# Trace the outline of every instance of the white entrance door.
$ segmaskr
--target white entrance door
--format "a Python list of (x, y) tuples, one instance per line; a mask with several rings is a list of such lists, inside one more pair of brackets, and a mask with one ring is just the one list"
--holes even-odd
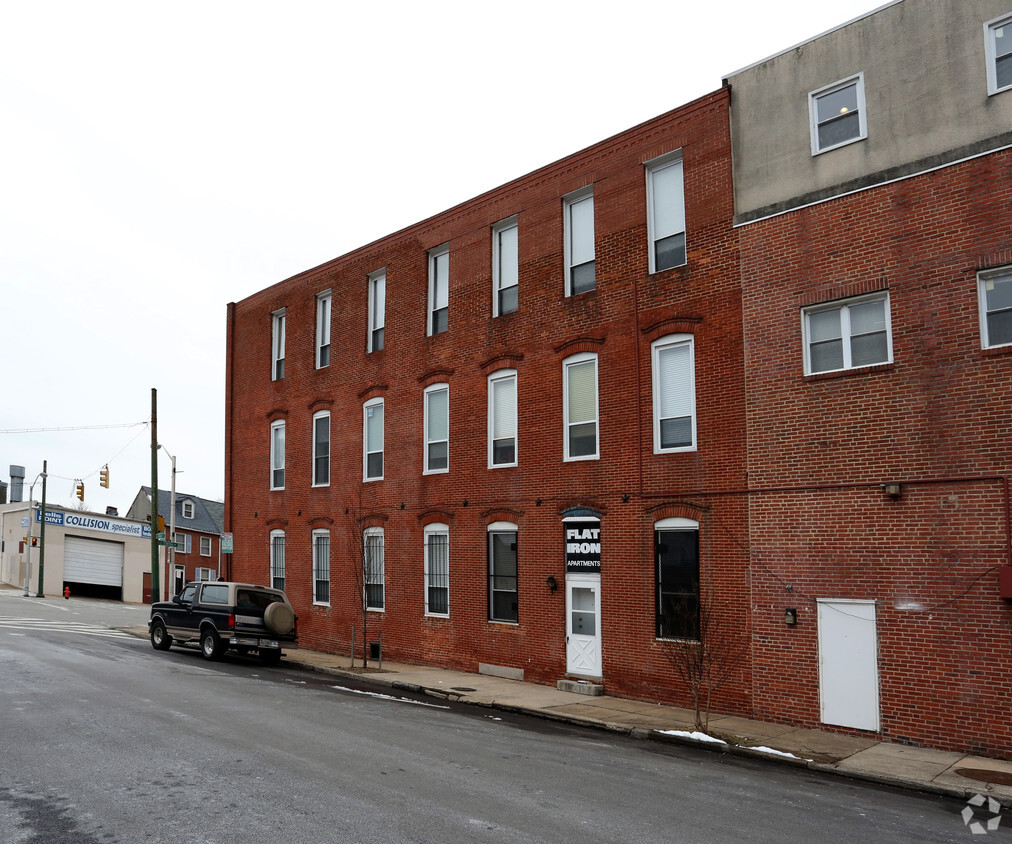
[(597, 678), (602, 676), (601, 636), (600, 631), (600, 575), (575, 575), (569, 574), (566, 581), (567, 641), (567, 673)]
[(818, 634), (821, 719), (823, 723), (874, 731), (880, 728), (879, 694), (875, 603), (870, 601), (818, 599)]

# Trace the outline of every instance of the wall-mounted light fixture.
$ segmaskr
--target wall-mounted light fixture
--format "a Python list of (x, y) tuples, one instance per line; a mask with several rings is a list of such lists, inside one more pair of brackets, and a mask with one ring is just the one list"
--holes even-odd
[(797, 609), (793, 607), (789, 607), (785, 609), (784, 621), (787, 626), (795, 626), (797, 623)]
[(546, 582), (551, 592), (555, 592), (558, 586), (556, 578), (553, 576), (549, 576), (546, 578)]
[(882, 484), (882, 490), (886, 496), (892, 499), (899, 499), (902, 495), (902, 484), (895, 482)]

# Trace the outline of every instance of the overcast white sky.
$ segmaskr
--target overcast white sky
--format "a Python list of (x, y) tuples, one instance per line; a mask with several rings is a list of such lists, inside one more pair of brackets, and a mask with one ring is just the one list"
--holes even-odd
[[(178, 460), (177, 489), (211, 499), (224, 497), (224, 373), (226, 305), (718, 88), (724, 75), (878, 7), (885, 0), (683, 2), (514, 0), (505, 6), (480, 2), (256, 2), (0, 0), (0, 329), (5, 377), (0, 407), (0, 479), (8, 481), (9, 464), (25, 465), (29, 484), (49, 460), (48, 501), (75, 506), (74, 479), (85, 480), (87, 510), (126, 509), (141, 485), (150, 484), (150, 388), (158, 389), (158, 439)], [(159, 458), (159, 487), (168, 488), (170, 462)], [(100, 489), (98, 471), (108, 462), (112, 488)]]

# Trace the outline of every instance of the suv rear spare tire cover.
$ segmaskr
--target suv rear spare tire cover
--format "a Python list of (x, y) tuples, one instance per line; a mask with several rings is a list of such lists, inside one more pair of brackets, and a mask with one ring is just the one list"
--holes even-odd
[(264, 623), (267, 628), (278, 635), (287, 635), (291, 633), (294, 628), (295, 617), (292, 608), (287, 604), (279, 601), (270, 604), (266, 609), (264, 615)]

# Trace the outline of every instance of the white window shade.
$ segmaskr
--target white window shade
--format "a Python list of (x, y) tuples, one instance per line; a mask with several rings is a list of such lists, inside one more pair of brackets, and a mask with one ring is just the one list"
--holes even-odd
[(682, 160), (678, 160), (652, 171), (652, 191), (654, 239), (658, 240), (685, 231)]
[(594, 247), (594, 216), (593, 196), (588, 196), (570, 204), (571, 265), (579, 265), (594, 260), (595, 256)]
[(427, 393), (428, 405), (428, 435), (430, 441), (448, 439), (448, 390), (444, 389)]
[(516, 383), (514, 378), (508, 378), (493, 382), (493, 400), (494, 406), (493, 429), (493, 435), (495, 439), (514, 437), (516, 433)]
[(596, 419), (596, 365), (594, 361), (587, 361), (579, 364), (570, 364), (568, 368), (569, 384), (568, 408), (570, 424), (592, 421)]
[(659, 367), (658, 381), (660, 390), (660, 400), (659, 407), (661, 418), (688, 416), (692, 411), (692, 385), (691, 350), (688, 345), (681, 345), (660, 350), (658, 355)]

